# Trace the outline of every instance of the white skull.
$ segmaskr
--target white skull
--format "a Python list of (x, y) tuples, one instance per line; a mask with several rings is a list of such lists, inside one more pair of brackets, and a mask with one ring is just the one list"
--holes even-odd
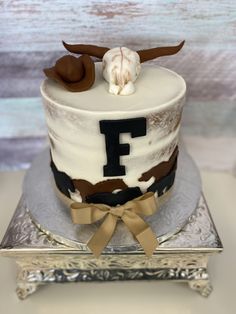
[(102, 60), (103, 66), (103, 76), (105, 80), (109, 83), (109, 93), (117, 95), (129, 95), (135, 92), (134, 82), (137, 78), (139, 74), (141, 69), (140, 58), (137, 52), (131, 50), (125, 47), (118, 47), (109, 50), (105, 53)]

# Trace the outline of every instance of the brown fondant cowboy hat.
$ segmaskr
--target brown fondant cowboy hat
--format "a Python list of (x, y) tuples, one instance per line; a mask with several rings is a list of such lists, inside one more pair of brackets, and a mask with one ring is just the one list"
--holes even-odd
[(56, 61), (56, 65), (51, 68), (44, 69), (44, 72), (47, 77), (54, 80), (63, 86), (68, 90), (72, 92), (79, 92), (87, 90), (92, 86), (95, 80), (95, 66), (93, 61), (89, 55), (85, 54), (80, 56), (79, 58), (69, 55), (64, 56)]

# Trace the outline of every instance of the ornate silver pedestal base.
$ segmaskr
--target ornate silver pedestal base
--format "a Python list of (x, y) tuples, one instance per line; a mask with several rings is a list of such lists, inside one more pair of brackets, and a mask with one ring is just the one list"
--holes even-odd
[(23, 299), (37, 290), (40, 285), (51, 283), (57, 283), (85, 281), (143, 280), (168, 280), (182, 282), (188, 282), (189, 286), (204, 296), (208, 296), (212, 290), (207, 270), (208, 259), (211, 255), (222, 251), (222, 245), (203, 196), (202, 196), (195, 211), (184, 228), (177, 234), (161, 244), (155, 253), (151, 258), (147, 258), (141, 249), (127, 252), (123, 251), (119, 253), (110, 251), (103, 254), (97, 259), (83, 246), (80, 248), (73, 248), (59, 243), (46, 234), (39, 230), (32, 221), (29, 215), (22, 199), (19, 204), (5, 235), (0, 247), (0, 254), (14, 258), (19, 266), (19, 271), (17, 279), (17, 287), (16, 291), (19, 298)]

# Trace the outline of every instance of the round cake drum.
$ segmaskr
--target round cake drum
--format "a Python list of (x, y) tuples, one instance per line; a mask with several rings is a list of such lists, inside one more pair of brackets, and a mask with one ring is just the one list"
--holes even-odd
[[(49, 150), (47, 149), (36, 158), (26, 175), (23, 186), (23, 192), (27, 208), (32, 219), (38, 227), (59, 242), (71, 247), (78, 248), (86, 248), (86, 244), (90, 238), (99, 227), (99, 223), (88, 225), (76, 225), (72, 223), (69, 209), (58, 199), (55, 193), (53, 178), (50, 167), (50, 159)], [(201, 188), (201, 182), (199, 172), (191, 158), (181, 146), (179, 157), (175, 183), (169, 200), (153, 215), (145, 219), (156, 234), (159, 242), (163, 242), (176, 233), (180, 231), (194, 211), (200, 198)], [(121, 221), (117, 226), (116, 230), (110, 242), (105, 251), (129, 251), (136, 250), (140, 247), (127, 228)]]

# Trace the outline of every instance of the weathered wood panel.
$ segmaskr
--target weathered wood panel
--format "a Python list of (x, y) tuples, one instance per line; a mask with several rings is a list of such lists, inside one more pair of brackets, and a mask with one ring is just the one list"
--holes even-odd
[(46, 147), (47, 143), (46, 137), (35, 137), (31, 138), (26, 137), (20, 138), (0, 139), (0, 171), (11, 170), (24, 169), (28, 168), (35, 157)]
[(60, 39), (71, 41), (91, 42), (108, 45), (126, 45), (136, 48), (159, 44), (167, 43), (185, 38), (190, 46), (213, 48), (231, 49), (236, 42), (235, 33), (235, 0), (226, 1), (218, 0), (167, 0), (139, 0), (133, 1), (111, 0), (79, 0), (58, 0), (54, 1), (38, 0), (9, 0), (0, 2), (1, 8), (0, 12), (1, 46), (1, 51), (56, 51), (61, 49)]
[(61, 44), (62, 39), (72, 42), (82, 42), (109, 46), (126, 45), (134, 49), (167, 44), (175, 44), (181, 40), (186, 38), (186, 45), (181, 53), (172, 57), (160, 58), (157, 63), (174, 69), (184, 76), (188, 83), (189, 91), (189, 97), (206, 100), (213, 99), (222, 99), (235, 100), (236, 81), (234, 77), (236, 70), (236, 35), (236, 16), (235, 1), (205, 0), (196, 1), (192, 0), (162, 0), (158, 1), (150, 0), (125, 1), (119, 0), (95, 1), (58, 0), (54, 1), (32, 0), (11, 0), (0, 2), (0, 28), (1, 32), (0, 41), (0, 76), (2, 80), (0, 88), (0, 97), (31, 97), (39, 95), (38, 85), (43, 76), (41, 71), (45, 66), (52, 65), (57, 58), (65, 51)]
[[(190, 149), (204, 167), (211, 165), (213, 169), (233, 169), (236, 158), (234, 146), (236, 134), (236, 75), (236, 7), (235, 0), (197, 0), (139, 0), (133, 1), (111, 0), (72, 1), (62, 0), (49, 1), (43, 0), (0, 0), (0, 98), (5, 97), (0, 102), (0, 168), (27, 167), (32, 159), (45, 144), (46, 129), (40, 98), (31, 98), (39, 95), (39, 85), (43, 77), (42, 69), (51, 65), (65, 52), (61, 44), (62, 39), (71, 42), (93, 43), (112, 47), (122, 45), (135, 49), (145, 48), (158, 45), (174, 44), (186, 38), (186, 44), (182, 52), (175, 56), (160, 58), (155, 63), (168, 67), (176, 71), (186, 79), (188, 87), (188, 104), (185, 109), (182, 130)], [(22, 99), (7, 99), (10, 97), (21, 97)]]

